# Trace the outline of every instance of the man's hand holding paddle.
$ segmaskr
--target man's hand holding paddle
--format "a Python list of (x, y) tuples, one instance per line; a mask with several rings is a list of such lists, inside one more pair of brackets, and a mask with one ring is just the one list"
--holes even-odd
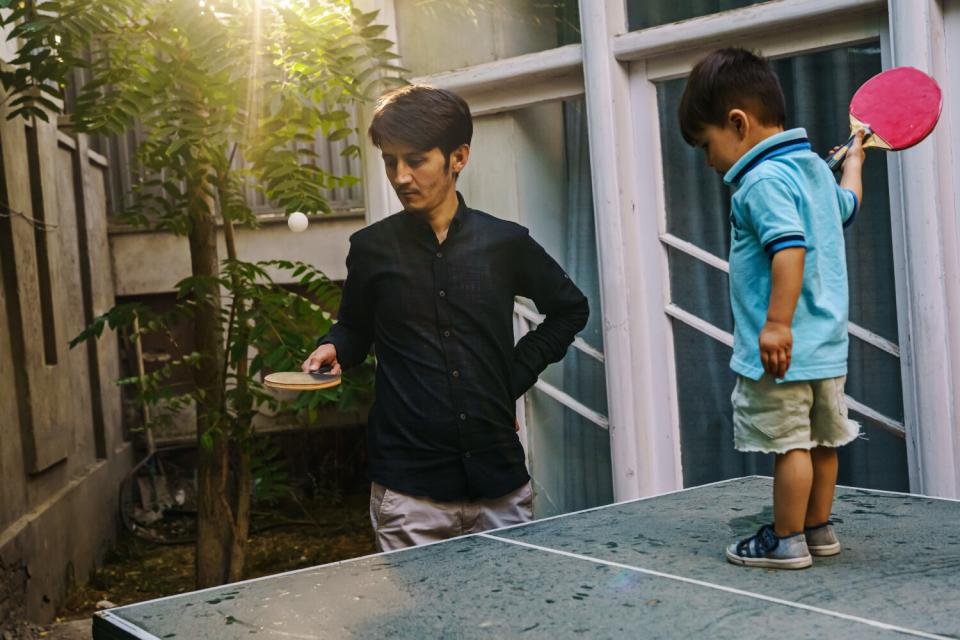
[(265, 376), (264, 381), (265, 385), (271, 388), (292, 391), (312, 391), (331, 388), (339, 385), (341, 381), (340, 376), (341, 368), (336, 358), (336, 348), (331, 344), (323, 344), (315, 350), (301, 366), (301, 371), (274, 372)]
[(337, 359), (336, 347), (332, 344), (326, 343), (320, 345), (301, 365), (302, 371), (306, 373), (317, 371), (329, 366), (329, 374), (336, 376), (341, 375), (341, 367)]

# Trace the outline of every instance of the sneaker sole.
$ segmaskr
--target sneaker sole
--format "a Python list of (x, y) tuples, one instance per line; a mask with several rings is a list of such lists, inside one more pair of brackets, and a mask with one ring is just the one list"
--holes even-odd
[(811, 555), (815, 556), (824, 557), (838, 555), (841, 551), (841, 544), (837, 542), (829, 545), (824, 545), (812, 546), (808, 545), (808, 549)]
[(727, 552), (726, 554), (727, 560), (733, 564), (750, 567), (781, 569), (802, 569), (810, 567), (813, 563), (811, 555), (803, 557), (786, 559), (760, 558), (746, 558)]

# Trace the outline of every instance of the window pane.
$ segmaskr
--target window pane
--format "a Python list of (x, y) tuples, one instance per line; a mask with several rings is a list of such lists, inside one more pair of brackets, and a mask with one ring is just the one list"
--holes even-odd
[(396, 0), (397, 35), (402, 62), (413, 77), (462, 68), (477, 64), (545, 50), (580, 41), (578, 7), (576, 0)]
[[(684, 478), (687, 485), (736, 475), (744, 466), (732, 446), (732, 431), (727, 432), (733, 376), (728, 367), (731, 350), (683, 325), (675, 334)], [(658, 95), (668, 232), (727, 260), (729, 249), (729, 191), (704, 161), (701, 152), (687, 146), (679, 133), (676, 112), (685, 81), (681, 79), (658, 84)], [(871, 43), (776, 60), (771, 63), (783, 86), (787, 108), (787, 127), (805, 126), (814, 149), (822, 153), (848, 137), (846, 102), (860, 84), (881, 70), (879, 44)], [(884, 153), (870, 150), (864, 171), (864, 203), (855, 224), (845, 232), (849, 278), (850, 320), (890, 340), (898, 341), (886, 159)], [(894, 420), (903, 421), (903, 406), (899, 359), (851, 337), (847, 394)], [(672, 302), (719, 327), (730, 331), (727, 276), (670, 248), (669, 259)], [(842, 480), (851, 485), (907, 488), (906, 452), (904, 440), (888, 434), (863, 418), (866, 437), (844, 448), (850, 466), (841, 470)], [(710, 439), (719, 427), (726, 433), (721, 442)]]
[(729, 10), (762, 3), (767, 0), (627, 0), (628, 24), (631, 31), (639, 30), (696, 17), (713, 14)]
[[(603, 328), (585, 106), (582, 100), (544, 104), (519, 110), (476, 118), (470, 161), (457, 186), (470, 206), (519, 222), (557, 260), (590, 301), (590, 319), (579, 337), (596, 350), (603, 351)], [(609, 503), (613, 498), (609, 432), (539, 391), (533, 390), (526, 395), (526, 417), (530, 470), (537, 493), (535, 515), (541, 517)], [(571, 346), (563, 360), (550, 366), (540, 378), (595, 412), (608, 415), (604, 364)]]

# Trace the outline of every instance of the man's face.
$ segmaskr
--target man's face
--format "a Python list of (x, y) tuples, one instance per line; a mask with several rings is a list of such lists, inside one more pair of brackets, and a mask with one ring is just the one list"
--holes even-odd
[(387, 177), (404, 207), (407, 211), (429, 211), (439, 206), (456, 186), (453, 167), (454, 162), (460, 162), (456, 157), (458, 152), (454, 152), (452, 160), (448, 163), (442, 151), (436, 146), (428, 151), (423, 151), (403, 142), (383, 140), (381, 150)]
[(720, 174), (725, 174), (743, 155), (749, 149), (744, 147), (743, 135), (733, 126), (729, 124), (721, 128), (713, 125), (706, 125), (696, 139), (697, 146), (703, 150), (707, 164)]

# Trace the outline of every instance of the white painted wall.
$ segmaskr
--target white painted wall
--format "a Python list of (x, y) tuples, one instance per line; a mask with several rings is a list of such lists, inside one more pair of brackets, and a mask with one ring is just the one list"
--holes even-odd
[[(9, 25), (4, 28), (0, 28), (0, 60), (8, 62), (14, 58), (16, 54), (16, 48), (14, 43), (8, 42), (7, 37), (9, 33), (13, 28), (13, 25)], [(5, 18), (10, 14), (9, 10), (0, 10), (0, 16)]]
[[(325, 218), (312, 218), (307, 230), (300, 233), (291, 232), (285, 222), (267, 223), (257, 230), (237, 229), (237, 239), (239, 258), (249, 261), (272, 260), (280, 259), (305, 262), (313, 265), (335, 281), (346, 278), (345, 260), (349, 244), (348, 237), (366, 223), (361, 216)], [(141, 231), (137, 232), (116, 232), (110, 235), (110, 241), (117, 296), (124, 296), (171, 292), (178, 281), (190, 275), (189, 245), (186, 238), (167, 233)], [(219, 240), (219, 254), (222, 260), (227, 254), (221, 233)], [(270, 270), (272, 277), (279, 277), (277, 270)], [(277, 282), (289, 281), (281, 278)]]
[(455, 69), (555, 47), (557, 43), (556, 17), (551, 3), (526, 0), (395, 0), (396, 22), (401, 54), (405, 65), (416, 76)]

